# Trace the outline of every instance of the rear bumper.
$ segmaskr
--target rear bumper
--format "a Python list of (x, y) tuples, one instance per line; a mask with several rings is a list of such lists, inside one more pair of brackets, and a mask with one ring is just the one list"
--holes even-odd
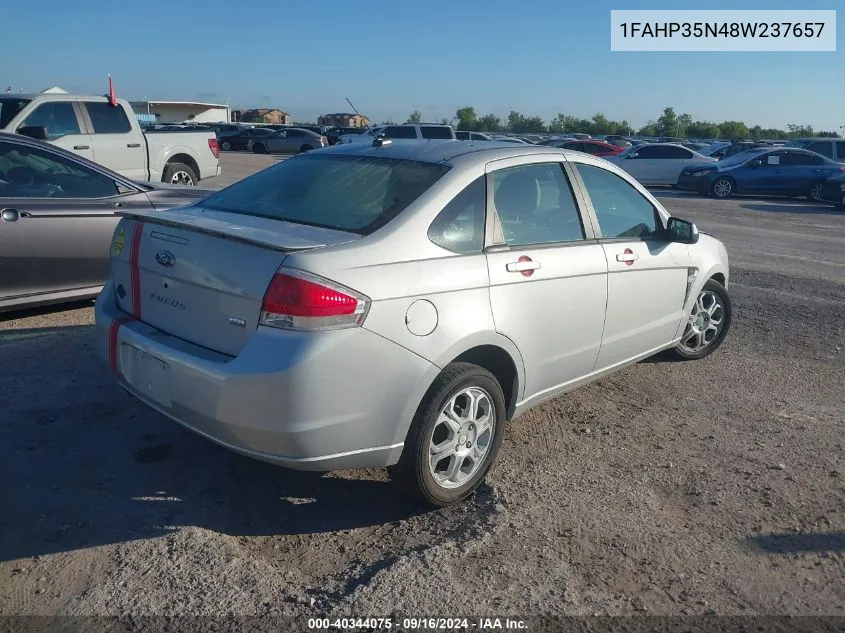
[(693, 191), (700, 193), (709, 193), (711, 185), (711, 182), (709, 178), (700, 176), (690, 176), (692, 175), (682, 173), (679, 177), (677, 185), (681, 189)]
[[(96, 323), (99, 352), (107, 359), (120, 385), (147, 405), (205, 437), (244, 455), (296, 469), (318, 471), (391, 465), (399, 459), (416, 402), (409, 405), (420, 384), (429, 384), (440, 370), (417, 355), (363, 328), (304, 334), (260, 327), (235, 359), (194, 345), (127, 316), (116, 305), (112, 285), (108, 283), (96, 301)], [(145, 373), (142, 379), (130, 370), (134, 348), (166, 364), (160, 378)]]

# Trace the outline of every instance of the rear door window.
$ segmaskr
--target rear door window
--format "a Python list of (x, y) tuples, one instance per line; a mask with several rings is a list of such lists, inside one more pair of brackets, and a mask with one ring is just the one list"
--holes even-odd
[(432, 186), (449, 168), (443, 165), (388, 158), (339, 155), (321, 155), (317, 153), (297, 156), (247, 178), (207, 198), (203, 203), (204, 207), (238, 214), (251, 215), (351, 232), (366, 235), (385, 225)]
[(421, 134), (424, 139), (452, 139), (452, 130), (444, 126), (421, 126)]
[(837, 141), (836, 145), (837, 147), (837, 159), (841, 162), (845, 162), (845, 142), (841, 141)]
[(55, 139), (66, 135), (81, 134), (76, 112), (71, 102), (48, 101), (43, 103), (27, 116), (21, 127), (46, 127), (48, 139)]
[(131, 132), (131, 127), (129, 121), (122, 107), (113, 107), (106, 102), (85, 102), (84, 104), (92, 123), (94, 134), (117, 134)]

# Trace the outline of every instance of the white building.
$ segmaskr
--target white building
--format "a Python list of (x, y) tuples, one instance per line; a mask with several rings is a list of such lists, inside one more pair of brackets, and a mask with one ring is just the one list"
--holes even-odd
[(191, 121), (199, 123), (231, 122), (230, 109), (227, 104), (219, 104), (196, 102), (174, 101), (130, 101), (134, 113), (141, 115), (154, 115), (157, 121), (162, 123)]

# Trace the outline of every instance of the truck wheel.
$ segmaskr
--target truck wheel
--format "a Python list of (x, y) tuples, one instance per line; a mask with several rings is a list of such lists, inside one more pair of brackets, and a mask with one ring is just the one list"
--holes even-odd
[(495, 377), (486, 369), (470, 363), (454, 363), (443, 370), (423, 398), (411, 424), (399, 462), (389, 469), (392, 481), (407, 493), (429, 504), (442, 507), (457, 503), (468, 497), (481, 483), (494, 462), (503, 438), (506, 406), (502, 389)]
[(195, 186), (199, 180), (198, 176), (191, 167), (181, 163), (173, 162), (175, 163), (168, 163), (165, 168), (162, 179), (163, 183), (177, 184)]

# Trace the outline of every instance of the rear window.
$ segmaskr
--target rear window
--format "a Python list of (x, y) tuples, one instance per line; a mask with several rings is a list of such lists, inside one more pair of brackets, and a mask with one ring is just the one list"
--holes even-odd
[(237, 183), (203, 201), (202, 206), (206, 208), (352, 232), (366, 235), (385, 225), (433, 185), (450, 168), (441, 165), (389, 158), (309, 154), (289, 159)]
[(102, 134), (125, 133), (131, 131), (131, 127), (123, 108), (121, 107), (114, 107), (105, 102), (85, 102), (85, 106), (91, 120), (95, 134)]

